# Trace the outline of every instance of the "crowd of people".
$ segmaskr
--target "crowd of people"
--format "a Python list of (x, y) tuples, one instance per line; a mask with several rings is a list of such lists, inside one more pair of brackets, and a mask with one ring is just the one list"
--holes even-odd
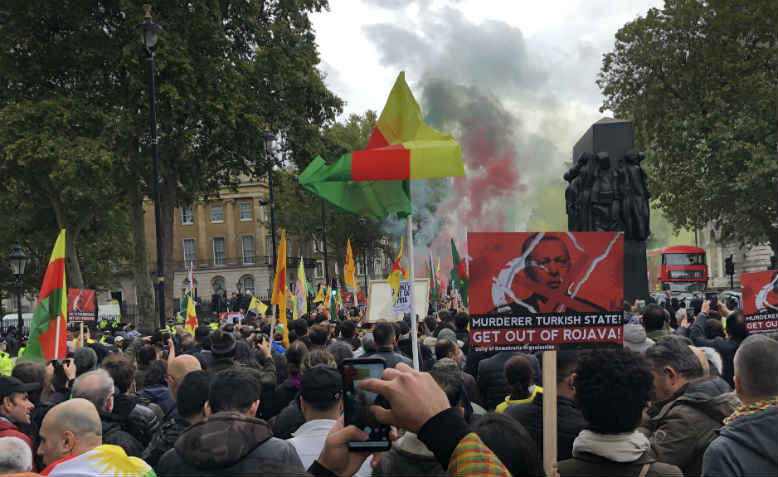
[[(394, 475), (543, 476), (543, 387), (540, 355), (511, 351), (477, 351), (468, 345), (468, 314), (451, 309), (419, 320), (417, 349), (421, 371), (412, 370), (411, 320), (366, 322), (357, 310), (332, 318), (321, 309), (288, 323), (288, 343), (282, 342), (284, 328), (268, 317), (248, 316), (244, 323), (200, 324), (191, 335), (176, 324), (158, 332), (127, 325), (97, 329), (83, 339), (69, 335), (67, 359), (45, 363), (17, 360), (0, 379), (0, 474), (65, 476), (114, 475), (160, 476), (241, 475), (390, 476)], [(776, 476), (776, 401), (778, 394), (778, 344), (771, 335), (749, 335), (743, 312), (701, 300), (680, 314), (668, 304), (625, 309), (624, 347), (558, 351), (556, 362), (558, 475)], [(343, 362), (348, 358), (381, 358), (386, 368), (381, 379), (362, 380), (357, 386), (386, 398), (389, 407), (372, 406), (371, 411), (380, 423), (391, 425), (391, 450), (373, 454), (349, 450), (347, 442), (367, 440), (365, 432), (343, 422), (344, 397)], [(12, 330), (0, 344), (0, 351), (13, 360), (19, 353), (20, 337)]]

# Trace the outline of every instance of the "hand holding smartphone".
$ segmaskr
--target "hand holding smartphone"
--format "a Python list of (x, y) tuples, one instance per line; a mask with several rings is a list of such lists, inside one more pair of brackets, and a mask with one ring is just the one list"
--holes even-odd
[(368, 441), (348, 441), (348, 449), (354, 451), (360, 451), (379, 452), (389, 450), (391, 446), (390, 435), (390, 426), (379, 423), (370, 410), (370, 405), (377, 405), (388, 408), (389, 404), (381, 395), (357, 388), (357, 383), (366, 379), (381, 379), (385, 366), (384, 360), (377, 358), (365, 358), (361, 359), (347, 359), (343, 361), (344, 407), (344, 426), (353, 425), (369, 435)]

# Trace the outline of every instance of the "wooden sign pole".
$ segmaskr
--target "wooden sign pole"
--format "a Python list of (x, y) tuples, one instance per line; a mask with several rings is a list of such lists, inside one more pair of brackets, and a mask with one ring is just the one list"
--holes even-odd
[(543, 408), (543, 465), (546, 475), (553, 475), (553, 468), (557, 461), (557, 386), (556, 365), (557, 355), (556, 351), (548, 351), (542, 353)]
[(80, 322), (80, 346), (78, 347), (84, 347), (84, 321)]

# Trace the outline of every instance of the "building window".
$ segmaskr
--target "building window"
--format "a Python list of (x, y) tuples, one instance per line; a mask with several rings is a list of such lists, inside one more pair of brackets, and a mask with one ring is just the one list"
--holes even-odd
[(183, 242), (184, 259), (184, 263), (185, 267), (188, 267), (190, 263), (194, 265), (196, 259), (195, 252), (195, 239), (184, 239)]
[(322, 278), (324, 275), (324, 270), (323, 263), (317, 260), (316, 265), (315, 272), (314, 276), (317, 278)]
[(324, 247), (323, 245), (323, 241), (317, 238), (314, 238), (314, 252), (323, 252)]
[(243, 293), (246, 294), (255, 295), (254, 281), (253, 277), (249, 276), (244, 278), (243, 279)]
[(254, 240), (254, 236), (242, 236), (242, 240), (243, 264), (251, 264), (255, 263)]
[(182, 217), (181, 220), (182, 225), (188, 225), (193, 224), (193, 214), (192, 207), (190, 206), (186, 206), (181, 208)]
[(383, 265), (381, 260), (380, 259), (376, 259), (374, 265), (374, 270), (378, 271), (382, 271), (383, 269)]
[(224, 219), (223, 214), (223, 208), (222, 204), (215, 204), (211, 206), (211, 222), (218, 223), (223, 222)]
[(266, 255), (272, 259), (273, 247), (272, 236), (266, 236), (265, 239), (265, 251)]
[(239, 217), (241, 221), (247, 221), (252, 220), (253, 215), (252, 212), (252, 203), (239, 203)]
[(214, 265), (225, 265), (225, 243), (223, 237), (215, 237), (213, 240)]
[(356, 270), (357, 268), (357, 275), (365, 275), (364, 265), (362, 261), (358, 261), (356, 265), (357, 265)]

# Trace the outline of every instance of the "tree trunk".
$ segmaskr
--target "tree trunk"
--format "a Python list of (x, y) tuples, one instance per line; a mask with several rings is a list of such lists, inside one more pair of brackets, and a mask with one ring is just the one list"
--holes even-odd
[(68, 230), (66, 237), (66, 262), (66, 275), (68, 287), (77, 288), (84, 288), (83, 278), (77, 253), (77, 243), (79, 235), (79, 231), (73, 230)]
[(149, 265), (145, 232), (145, 213), (143, 207), (143, 196), (137, 183), (129, 184), (128, 195), (130, 206), (131, 231), (133, 244), (133, 259), (132, 268), (133, 276), (136, 286), (136, 295), (139, 318), (144, 327), (154, 329), (158, 327), (155, 312), (155, 298), (153, 282), (149, 273)]

